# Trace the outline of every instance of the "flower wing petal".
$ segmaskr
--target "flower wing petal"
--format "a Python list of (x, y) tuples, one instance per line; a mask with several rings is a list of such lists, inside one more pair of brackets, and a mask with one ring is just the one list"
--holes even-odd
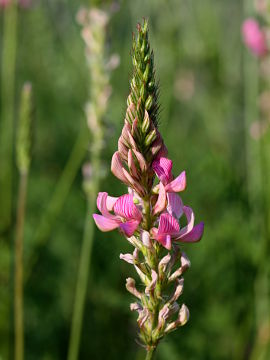
[(168, 201), (167, 209), (168, 213), (178, 219), (182, 216), (183, 212), (183, 203), (179, 195), (174, 193), (167, 193), (167, 197)]
[(184, 190), (185, 190), (186, 186), (186, 174), (184, 170), (179, 176), (174, 179), (174, 180), (167, 184), (165, 188), (167, 192), (180, 192)]
[(198, 242), (202, 238), (204, 230), (204, 223), (202, 222), (198, 224), (190, 231), (190, 232), (184, 235), (179, 237), (180, 238), (174, 239), (183, 242)]
[(116, 219), (111, 219), (106, 217), (102, 215), (97, 214), (93, 214), (93, 217), (96, 224), (99, 229), (104, 232), (110, 231), (115, 229), (119, 227), (120, 221)]
[(193, 229), (195, 218), (193, 211), (190, 207), (186, 206), (183, 206), (183, 211), (185, 215), (187, 220), (187, 224), (184, 228), (180, 230), (179, 234), (180, 236), (184, 235), (183, 236), (190, 232)]

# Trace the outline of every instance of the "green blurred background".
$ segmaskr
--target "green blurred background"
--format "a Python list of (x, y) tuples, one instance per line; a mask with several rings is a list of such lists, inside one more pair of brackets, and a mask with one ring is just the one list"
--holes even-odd
[[(263, 215), (260, 205), (254, 207), (248, 192), (251, 169), (247, 159), (248, 147), (256, 151), (257, 143), (249, 138), (247, 108), (255, 106), (256, 97), (250, 96), (251, 103), (246, 103), (253, 77), (256, 83), (256, 62), (243, 47), (240, 30), (245, 10), (244, 0), (147, 0), (126, 0), (118, 3), (108, 26), (108, 53), (119, 53), (121, 60), (120, 66), (112, 73), (111, 82), (113, 91), (107, 115), (108, 131), (103, 159), (106, 175), (100, 188), (117, 197), (126, 190), (109, 172), (111, 156), (115, 150), (123, 122), (129, 86), (129, 76), (132, 71), (130, 53), (132, 32), (143, 17), (149, 17), (151, 45), (154, 50), (157, 77), (160, 81), (160, 130), (174, 162), (175, 174), (186, 169), (188, 186), (183, 196), (184, 201), (194, 209), (198, 221), (205, 221), (205, 235), (199, 244), (184, 247), (193, 265), (185, 276), (185, 290), (181, 299), (190, 309), (190, 321), (185, 326), (168, 337), (159, 347), (157, 360), (270, 359), (265, 352), (262, 358), (254, 356), (254, 350), (258, 343), (258, 314), (263, 306), (257, 300), (261, 279), (258, 270), (263, 239), (261, 221)], [(64, 202), (63, 208), (43, 246), (35, 245), (35, 233), (78, 135), (85, 124), (84, 105), (88, 98), (89, 77), (84, 54), (84, 46), (76, 19), (76, 13), (81, 5), (98, 5), (106, 9), (110, 3), (68, 0), (36, 0), (31, 8), (19, 10), (17, 62), (16, 69), (16, 105), (24, 80), (30, 80), (33, 85), (35, 104), (34, 146), (28, 192), (25, 234), (25, 267), (27, 272), (30, 254), (34, 251), (37, 260), (27, 277), (25, 285), (25, 359), (40, 360), (66, 359), (86, 204), (82, 184), (82, 176), (80, 170)], [(136, 275), (131, 267), (119, 259), (119, 253), (130, 251), (130, 245), (116, 232), (102, 233), (96, 229), (81, 341), (80, 359), (143, 359), (144, 353), (136, 343), (136, 315), (128, 309), (133, 297), (125, 291), (125, 277)], [(13, 284), (5, 281), (5, 274), (1, 274), (1, 290), (10, 299), (10, 307), (5, 317), (10, 323), (9, 331), (2, 325), (0, 332), (0, 358), (4, 360), (7, 347), (13, 357)], [(14, 218), (18, 183), (15, 175), (13, 196)], [(269, 338), (269, 327), (261, 331)], [(1, 27), (3, 27), (3, 10), (1, 10)]]

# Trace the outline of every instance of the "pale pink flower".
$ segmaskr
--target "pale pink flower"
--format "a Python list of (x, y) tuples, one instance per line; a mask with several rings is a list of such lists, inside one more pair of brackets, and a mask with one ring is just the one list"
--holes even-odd
[(171, 249), (172, 240), (182, 242), (196, 242), (200, 240), (203, 234), (204, 228), (204, 223), (202, 222), (194, 226), (194, 221), (195, 219), (194, 214), (191, 208), (183, 205), (183, 213), (185, 214), (187, 221), (187, 225), (181, 229), (179, 224), (176, 218), (168, 213), (164, 213), (160, 215), (158, 228), (152, 228), (152, 234), (155, 239), (163, 245), (167, 250)]
[[(133, 202), (133, 198), (131, 194), (126, 194), (117, 198), (108, 196), (107, 192), (99, 192), (97, 200), (97, 206), (100, 211), (102, 215), (97, 214), (93, 214), (93, 217), (96, 224), (101, 231), (110, 231), (119, 228), (125, 235), (129, 237), (133, 235), (140, 223), (142, 219), (142, 214)], [(114, 210), (114, 215), (109, 212)]]
[(249, 18), (244, 21), (244, 22), (242, 26), (242, 32), (243, 40), (245, 44), (250, 50), (253, 54), (259, 57), (260, 57), (264, 56), (267, 52), (267, 45), (265, 33), (261, 30), (259, 25), (257, 21), (253, 18)]

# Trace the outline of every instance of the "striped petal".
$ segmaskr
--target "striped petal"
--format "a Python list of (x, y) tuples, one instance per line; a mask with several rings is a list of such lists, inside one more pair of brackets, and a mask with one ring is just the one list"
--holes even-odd
[(184, 170), (179, 176), (169, 183), (167, 184), (165, 188), (167, 192), (180, 192), (184, 190), (185, 190), (186, 186), (186, 174)]
[(179, 195), (178, 195), (174, 193), (167, 193), (167, 198), (168, 202), (167, 209), (168, 213), (178, 219), (178, 221), (183, 213), (183, 203)]
[(163, 211), (166, 205), (166, 194), (164, 185), (160, 181), (159, 188), (159, 193), (158, 198), (153, 210), (153, 214), (155, 215)]
[(115, 214), (120, 216), (126, 219), (135, 220), (141, 221), (142, 215), (133, 202), (133, 196), (130, 194), (126, 194), (124, 195), (119, 197), (114, 206), (114, 210)]
[(198, 242), (202, 238), (204, 230), (204, 223), (202, 222), (198, 224), (188, 233), (175, 239), (176, 240), (183, 242)]
[(141, 221), (135, 220), (131, 220), (124, 223), (121, 223), (119, 226), (121, 230), (125, 233), (125, 235), (129, 237), (133, 235), (137, 228), (140, 222)]
[(172, 179), (172, 162), (170, 159), (163, 157), (161, 157), (154, 161), (152, 165), (153, 169), (160, 180), (164, 185), (167, 185)]
[(160, 219), (158, 230), (158, 235), (167, 234), (171, 235), (178, 234), (180, 229), (179, 225), (177, 221), (174, 217), (167, 213), (165, 214), (161, 214)]
[(93, 214), (93, 217), (96, 224), (99, 229), (104, 232), (110, 231), (115, 229), (119, 227), (120, 221), (116, 219), (111, 219), (106, 217), (102, 215), (97, 214)]

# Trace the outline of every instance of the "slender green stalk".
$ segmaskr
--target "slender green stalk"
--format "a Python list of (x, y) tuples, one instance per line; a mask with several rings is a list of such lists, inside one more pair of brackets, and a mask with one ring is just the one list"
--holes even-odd
[[(13, 164), (12, 160), (13, 148), (14, 96), (15, 68), (16, 57), (17, 39), (16, 35), (17, 31), (17, 7), (15, 1), (9, 7), (4, 10), (3, 19), (3, 38), (2, 57), (1, 80), (1, 108), (0, 131), (0, 197), (1, 201), (0, 212), (0, 247), (1, 257), (0, 272), (4, 283), (10, 284), (11, 251), (10, 230), (12, 203), (12, 170)], [(0, 341), (1, 355), (5, 358), (9, 358), (9, 348), (10, 341), (6, 338), (10, 336), (10, 304), (11, 288), (8, 286), (2, 286), (0, 293), (1, 302), (0, 307), (0, 328), (2, 336)]]
[(24, 341), (23, 312), (23, 235), (24, 229), (25, 209), (26, 195), (27, 191), (28, 173), (26, 172), (21, 174), (20, 178), (17, 211), (17, 222), (16, 226), (15, 247), (15, 312), (14, 316), (15, 326), (15, 360), (23, 360), (24, 356)]
[(32, 87), (30, 83), (27, 83), (23, 86), (21, 98), (20, 115), (18, 126), (16, 146), (16, 161), (20, 177), (19, 182), (19, 186), (17, 210), (16, 228), (15, 237), (15, 261), (14, 298), (14, 316), (15, 338), (15, 360), (23, 360), (24, 356), (24, 341), (23, 310), (23, 237), (24, 233), (25, 211), (28, 177), (29, 168), (31, 159), (31, 137), (32, 93)]
[[(92, 181), (92, 193), (87, 193), (87, 208), (85, 220), (84, 233), (82, 245), (81, 250), (78, 274), (75, 297), (70, 340), (68, 354), (68, 360), (73, 360), (78, 359), (79, 350), (82, 327), (83, 315), (84, 308), (90, 267), (93, 240), (94, 228), (94, 223), (91, 221), (89, 221), (89, 214), (92, 214), (95, 210), (96, 205), (95, 202), (95, 196), (92, 196), (97, 193), (99, 186), (99, 181), (97, 177), (94, 184)], [(94, 168), (98, 171), (98, 166)]]
[(79, 133), (69, 158), (61, 175), (48, 206), (43, 214), (40, 222), (34, 235), (34, 242), (36, 247), (31, 255), (26, 269), (25, 280), (26, 282), (30, 275), (39, 257), (37, 250), (47, 242), (53, 228), (55, 221), (63, 206), (66, 198), (68, 194), (84, 158), (89, 140), (89, 134), (85, 126), (83, 126)]
[(17, 6), (16, 1), (12, 1), (12, 3), (5, 9), (4, 14), (3, 39), (2, 60), (1, 99), (2, 116), (0, 126), (0, 165), (1, 169), (0, 176), (0, 196), (1, 200), (0, 215), (0, 230), (6, 230), (10, 224), (11, 219), (12, 199), (12, 170), (13, 164), (12, 160), (13, 148), (13, 136), (14, 118), (15, 76), (16, 53), (17, 43)]

